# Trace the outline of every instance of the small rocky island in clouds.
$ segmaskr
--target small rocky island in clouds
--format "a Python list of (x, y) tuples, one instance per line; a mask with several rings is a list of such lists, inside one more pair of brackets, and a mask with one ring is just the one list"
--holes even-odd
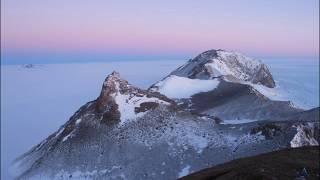
[[(30, 178), (39, 179), (47, 178), (58, 179), (176, 179), (197, 171), (240, 158), (257, 155), (282, 149), (309, 146), (318, 146), (319, 138), (319, 108), (307, 110), (297, 107), (290, 101), (285, 101), (277, 96), (276, 84), (267, 66), (261, 62), (238, 53), (221, 50), (209, 50), (190, 60), (145, 90), (136, 87), (122, 78), (118, 72), (114, 72), (107, 76), (103, 83), (101, 92), (96, 99), (87, 103), (71, 116), (69, 120), (50, 136), (21, 156), (14, 163), (12, 169), (18, 179), (26, 179)], [(297, 168), (297, 174), (291, 175), (293, 179), (301, 176), (301, 171)], [(289, 154), (295, 159), (295, 154)]]

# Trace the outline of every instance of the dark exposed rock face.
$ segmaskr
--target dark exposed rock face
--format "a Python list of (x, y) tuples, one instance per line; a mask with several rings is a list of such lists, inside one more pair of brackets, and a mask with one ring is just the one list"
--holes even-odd
[(217, 58), (218, 56), (217, 51), (215, 50), (211, 50), (204, 52), (193, 59), (189, 60), (187, 64), (178, 68), (178, 69), (172, 72), (171, 74), (176, 75), (186, 76), (193, 79), (194, 78), (202, 78), (207, 79), (211, 77), (212, 71), (205, 66), (207, 62), (208, 63), (212, 63), (214, 58)]
[(258, 84), (260, 83), (270, 88), (276, 87), (275, 86), (275, 82), (268, 68), (265, 64), (262, 64), (259, 69), (256, 73), (255, 76), (253, 76), (251, 81), (253, 82), (251, 83)]
[(128, 82), (120, 78), (120, 74), (116, 72), (114, 72), (108, 76), (105, 80), (99, 97), (97, 99), (95, 104), (95, 108), (97, 112), (97, 113), (102, 115), (102, 120), (103, 122), (110, 121), (120, 121), (120, 119), (121, 115), (119, 109), (118, 111), (119, 106), (116, 102), (114, 98), (114, 94), (118, 93), (119, 89), (124, 88), (128, 86)]
[[(123, 89), (127, 87), (128, 86), (128, 82), (120, 78), (120, 74), (116, 72), (113, 72), (109, 75), (108, 75), (103, 84), (101, 92), (99, 97), (97, 98), (96, 103), (96, 109), (98, 113), (104, 112), (109, 104), (111, 104), (115, 103), (115, 101), (112, 95), (117, 93), (118, 91)], [(113, 109), (117, 109), (117, 106), (116, 108)]]
[(141, 107), (136, 107), (135, 110), (136, 113), (143, 112), (147, 111), (151, 109), (154, 109), (159, 106), (159, 104), (154, 102), (143, 102), (145, 103), (141, 103), (140, 106)]
[(107, 123), (109, 121), (120, 121), (121, 115), (121, 114), (118, 109), (118, 107), (120, 106), (115, 103), (111, 103), (104, 113), (103, 112), (101, 122)]
[(283, 131), (281, 128), (281, 126), (279, 126), (274, 123), (268, 123), (263, 125), (262, 125), (252, 129), (250, 133), (252, 134), (256, 134), (261, 132), (261, 134), (265, 136), (268, 139), (273, 138), (273, 137), (278, 135), (279, 134)]
[(223, 51), (225, 50), (212, 50), (206, 51), (202, 53), (193, 59), (188, 61), (186, 64), (173, 71), (170, 75), (175, 75), (184, 77), (200, 79), (210, 79), (218, 77), (223, 77), (229, 80), (236, 79), (243, 81), (247, 81), (256, 84), (261, 84), (267, 87), (271, 88), (275, 87), (275, 83), (273, 78), (267, 66), (261, 62), (250, 58), (245, 56), (238, 53)]

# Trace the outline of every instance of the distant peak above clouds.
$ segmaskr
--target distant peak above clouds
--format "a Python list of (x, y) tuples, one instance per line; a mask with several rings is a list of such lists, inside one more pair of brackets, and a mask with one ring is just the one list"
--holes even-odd
[(242, 81), (249, 82), (255, 84), (260, 84), (265, 86), (271, 88), (275, 87), (275, 82), (267, 66), (260, 61), (246, 56), (236, 52), (222, 50), (220, 49), (216, 50), (212, 49), (204, 52), (194, 58), (190, 60), (185, 64), (172, 72), (171, 75), (186, 77), (193, 79), (207, 79), (222, 78), (228, 81)]
[(209, 50), (202, 53), (175, 70), (171, 72), (168, 76), (152, 85), (149, 90), (155, 92), (159, 92), (175, 100), (180, 107), (186, 108), (191, 111), (197, 113), (215, 116), (220, 118), (229, 120), (236, 119), (256, 119), (263, 120), (283, 116), (292, 113), (302, 111), (290, 102), (282, 99), (275, 87), (275, 82), (267, 66), (260, 61), (245, 56), (239, 53), (220, 50)]

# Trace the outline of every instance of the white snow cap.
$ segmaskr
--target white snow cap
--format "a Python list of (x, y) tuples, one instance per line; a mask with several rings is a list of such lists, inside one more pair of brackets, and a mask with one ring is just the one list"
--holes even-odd
[(193, 59), (189, 60), (187, 63), (170, 73), (170, 75), (150, 87), (150, 90), (159, 92), (170, 98), (175, 98), (179, 99), (184, 98), (189, 98), (193, 95), (198, 93), (211, 91), (218, 87), (221, 79), (232, 82), (251, 85), (253, 87), (257, 86), (268, 93), (275, 85), (273, 78), (266, 65), (261, 62), (261, 61), (250, 58), (236, 52), (230, 52), (218, 49), (220, 50), (210, 50), (202, 53)]
[(188, 61), (188, 62), (171, 73), (171, 75), (175, 75), (184, 77), (188, 77), (194, 79), (211, 79), (219, 77), (222, 77), (227, 80), (232, 81), (241, 81), (250, 82), (254, 84), (261, 84), (267, 87), (271, 88), (275, 87), (275, 83), (271, 74), (267, 66), (260, 61), (243, 55), (239, 53), (235, 52), (230, 52), (223, 50), (212, 50), (206, 51), (202, 53), (193, 59)]

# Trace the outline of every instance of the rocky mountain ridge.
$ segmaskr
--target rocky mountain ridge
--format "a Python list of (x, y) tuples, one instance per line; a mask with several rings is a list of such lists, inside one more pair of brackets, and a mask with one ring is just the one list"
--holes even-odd
[[(317, 145), (319, 141), (319, 117), (313, 117), (320, 109), (305, 111), (291, 107), (289, 102), (282, 102), (272, 101), (251, 86), (242, 82), (227, 80), (223, 77), (204, 76), (200, 71), (193, 79), (189, 77), (183, 77), (182, 84), (190, 83), (191, 87), (199, 85), (208, 88), (208, 92), (198, 92), (186, 98), (171, 99), (153, 89), (145, 90), (135, 87), (122, 78), (119, 73), (113, 72), (107, 76), (103, 83), (101, 92), (97, 99), (89, 102), (83, 106), (63, 125), (54, 133), (16, 160), (14, 169), (16, 170), (17, 179), (41, 179), (45, 178), (54, 179), (175, 179), (204, 168), (229, 161), (241, 157), (245, 157), (290, 147)], [(240, 121), (250, 117), (254, 117), (255, 122), (235, 124), (228, 124), (227, 117), (232, 118), (239, 117)], [(227, 121), (220, 124), (220, 118)], [(172, 74), (168, 77), (181, 77)], [(178, 93), (182, 92), (184, 88), (180, 88)], [(253, 83), (250, 77), (247, 82)]]

